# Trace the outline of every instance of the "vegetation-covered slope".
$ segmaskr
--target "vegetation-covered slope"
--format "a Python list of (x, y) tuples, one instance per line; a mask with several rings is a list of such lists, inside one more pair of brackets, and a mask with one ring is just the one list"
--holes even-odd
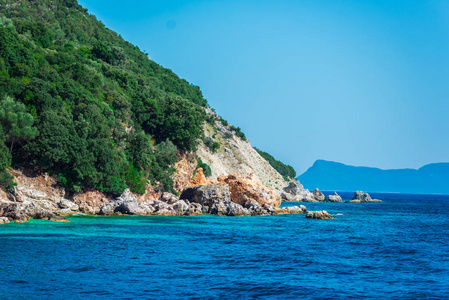
[(205, 115), (201, 106), (207, 106), (200, 89), (179, 78), (172, 72), (149, 60), (147, 55), (112, 31), (91, 15), (74, 0), (46, 0), (34, 1), (0, 0), (0, 179), (2, 185), (8, 187), (12, 182), (5, 170), (10, 165), (36, 167), (57, 176), (60, 183), (70, 190), (77, 191), (83, 187), (94, 188), (107, 192), (118, 194), (128, 187), (135, 192), (144, 193), (147, 178), (159, 183), (168, 190), (172, 189), (171, 166), (176, 160), (176, 150), (193, 150), (201, 133)]
[(273, 156), (266, 152), (260, 150), (256, 148), (254, 148), (259, 154), (261, 156), (266, 160), (267, 160), (272, 167), (283, 176), (285, 177), (294, 178), (296, 177), (296, 172), (292, 166), (288, 165), (286, 165), (280, 161), (276, 160)]

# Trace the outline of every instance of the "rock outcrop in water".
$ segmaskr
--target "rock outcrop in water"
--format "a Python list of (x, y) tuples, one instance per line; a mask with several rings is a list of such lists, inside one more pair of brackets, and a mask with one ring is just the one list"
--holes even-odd
[(312, 192), (311, 192), (303, 187), (298, 180), (292, 180), (287, 187), (286, 186), (280, 194), (282, 201), (299, 202), (343, 202), (342, 198), (336, 193), (332, 195), (325, 197), (323, 193), (317, 188)]
[(335, 192), (334, 195), (330, 195), (326, 196), (326, 197), (324, 201), (325, 202), (343, 202), (342, 198)]
[(310, 211), (306, 214), (306, 218), (317, 219), (335, 219), (333, 216), (326, 211), (322, 210), (324, 211)]
[(372, 199), (368, 193), (365, 193), (361, 191), (356, 191), (351, 201), (346, 201), (346, 203), (374, 203), (383, 202), (382, 200), (376, 199)]
[(308, 190), (303, 187), (298, 180), (292, 180), (289, 184), (289, 185), (282, 190), (284, 191), (280, 193), (282, 201), (297, 202), (318, 202), (314, 197), (314, 195)]

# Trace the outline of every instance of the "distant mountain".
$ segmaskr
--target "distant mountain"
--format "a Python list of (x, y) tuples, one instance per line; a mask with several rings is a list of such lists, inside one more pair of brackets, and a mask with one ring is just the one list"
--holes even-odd
[(349, 191), (361, 190), (369, 192), (388, 192), (411, 193), (422, 193), (449, 194), (449, 163), (437, 163), (426, 165), (417, 170), (415, 169), (398, 169), (384, 170), (376, 168), (351, 166), (336, 162), (321, 160), (317, 160), (307, 171), (298, 177), (298, 178), (305, 188), (311, 189), (318, 188), (324, 190)]

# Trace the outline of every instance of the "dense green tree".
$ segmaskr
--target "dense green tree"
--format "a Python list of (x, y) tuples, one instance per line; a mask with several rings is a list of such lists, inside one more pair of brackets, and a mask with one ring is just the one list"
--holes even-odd
[(25, 105), (12, 99), (11, 97), (5, 96), (0, 102), (0, 122), (5, 132), (5, 136), (6, 140), (10, 145), (10, 152), (12, 152), (13, 147), (14, 143), (20, 142), (24, 140), (31, 140), (37, 136), (37, 129), (33, 126), (34, 120), (31, 114), (27, 113)]
[(13, 180), (13, 176), (9, 174), (6, 170), (6, 169), (10, 167), (11, 161), (11, 155), (8, 150), (8, 149), (5, 144), (5, 137), (4, 132), (2, 126), (0, 126), (0, 187), (7, 189), (11, 188), (14, 185)]
[(173, 72), (148, 59), (147, 55), (112, 31), (108, 29), (74, 0), (30, 1), (3, 0), (0, 13), (0, 95), (1, 99), (0, 124), (4, 130), (4, 141), (0, 146), (13, 146), (12, 160), (14, 164), (37, 166), (58, 176), (60, 182), (73, 192), (88, 187), (115, 194), (121, 193), (127, 186), (136, 192), (143, 192), (148, 179), (160, 184), (164, 190), (173, 190), (173, 182), (170, 177), (173, 173), (177, 152), (195, 149), (197, 140), (201, 137), (205, 114), (203, 108), (208, 105), (199, 88), (180, 78)]

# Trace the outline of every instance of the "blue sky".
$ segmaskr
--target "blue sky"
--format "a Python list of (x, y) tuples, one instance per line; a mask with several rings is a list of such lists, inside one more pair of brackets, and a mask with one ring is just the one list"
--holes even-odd
[(209, 103), (221, 116), (232, 124), (241, 127), (253, 145), (292, 165), (300, 175), (318, 159), (332, 160), (348, 164), (385, 168), (417, 168), (430, 162), (449, 162), (449, 1), (379, 0), (374, 1), (350, 0), (271, 1), (257, 0), (205, 0), (187, 1), (165, 0), (150, 1), (80, 0), (79, 2), (107, 26), (147, 52), (153, 60), (200, 87)]

